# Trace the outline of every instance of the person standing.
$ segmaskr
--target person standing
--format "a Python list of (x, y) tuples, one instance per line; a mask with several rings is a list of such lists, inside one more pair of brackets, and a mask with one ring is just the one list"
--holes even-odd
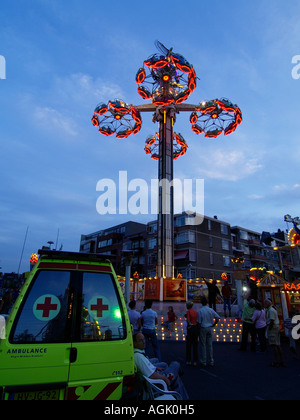
[(250, 300), (244, 299), (244, 304), (242, 318), (243, 323), (242, 328), (242, 339), (240, 349), (240, 351), (247, 351), (248, 337), (250, 333), (251, 341), (251, 351), (254, 352), (256, 351), (256, 332), (254, 323), (252, 319), (253, 315), (255, 311), (255, 300), (247, 298)]
[(257, 302), (255, 305), (255, 310), (253, 315), (251, 319), (254, 323), (257, 335), (260, 345), (260, 352), (263, 353), (266, 351), (266, 329), (267, 325), (266, 320), (266, 315), (261, 303)]
[(207, 306), (208, 302), (206, 298), (202, 296), (201, 300), (202, 306), (198, 312), (197, 316), (197, 320), (200, 326), (200, 367), (206, 367), (208, 361), (209, 366), (214, 366), (213, 349), (213, 340), (212, 342), (213, 334), (213, 327), (217, 325), (220, 319), (219, 315), (211, 308)]
[(213, 308), (214, 311), (216, 311), (216, 303), (217, 295), (221, 295), (218, 286), (217, 288), (217, 284), (216, 280), (213, 280), (212, 283), (209, 282), (204, 279), (206, 278), (203, 278), (204, 282), (205, 282), (208, 289), (208, 303), (210, 308)]
[(273, 350), (273, 355), (274, 357), (273, 362), (269, 365), (272, 367), (285, 367), (283, 352), (282, 352), (280, 340), (280, 325), (277, 310), (272, 304), (271, 300), (267, 299), (263, 302), (266, 309), (267, 334), (269, 343)]
[(128, 314), (130, 322), (133, 328), (133, 333), (137, 333), (140, 330), (141, 326), (141, 314), (137, 311), (136, 310), (136, 302), (137, 301), (134, 300), (130, 301), (128, 306), (129, 306)]
[(162, 324), (168, 331), (169, 335), (170, 338), (172, 334), (172, 332), (174, 329), (175, 323), (178, 318), (175, 312), (174, 311), (173, 306), (169, 306), (167, 316), (167, 321)]
[(145, 300), (145, 310), (142, 312), (141, 317), (142, 332), (145, 338), (146, 342), (146, 346), (145, 351), (147, 356), (150, 357), (150, 346), (152, 345), (155, 357), (161, 362), (161, 354), (159, 344), (157, 339), (156, 330), (156, 325), (158, 325), (158, 320), (157, 313), (152, 310), (152, 300)]
[(187, 312), (187, 325), (186, 348), (186, 365), (192, 365), (192, 350), (193, 352), (193, 362), (194, 366), (197, 366), (198, 358), (198, 335), (197, 316), (197, 312), (193, 308), (193, 302), (189, 302), (186, 304)]
[(227, 308), (228, 306), (229, 316), (230, 318), (231, 316), (231, 297), (232, 291), (230, 285), (229, 285), (227, 280), (226, 279), (222, 288), (222, 292), (224, 307), (224, 317), (227, 318)]

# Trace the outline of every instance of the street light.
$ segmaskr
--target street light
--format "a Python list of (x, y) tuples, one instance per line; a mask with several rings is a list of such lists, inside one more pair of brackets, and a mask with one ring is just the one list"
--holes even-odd
[(92, 120), (93, 125), (98, 128), (99, 132), (106, 136), (114, 135), (118, 138), (125, 138), (132, 134), (136, 134), (141, 130), (142, 124), (141, 112), (154, 112), (153, 122), (159, 122), (159, 132), (146, 140), (145, 152), (158, 162), (159, 194), (157, 273), (158, 277), (174, 277), (174, 205), (172, 181), (173, 181), (173, 161), (186, 153), (187, 143), (181, 135), (173, 131), (176, 116), (180, 111), (191, 112), (190, 121), (193, 132), (197, 134), (202, 134), (209, 139), (218, 137), (222, 133), (227, 136), (232, 133), (242, 121), (242, 114), (240, 108), (227, 99), (216, 99), (208, 101), (202, 101), (199, 105), (191, 104), (183, 104), (196, 88), (197, 80), (195, 69), (183, 56), (168, 49), (157, 40), (155, 45), (161, 53), (152, 55), (146, 60), (136, 74), (136, 81), (139, 95), (145, 100), (151, 100), (152, 104), (140, 105), (129, 105), (119, 99), (111, 100), (107, 103), (101, 103), (96, 107)]

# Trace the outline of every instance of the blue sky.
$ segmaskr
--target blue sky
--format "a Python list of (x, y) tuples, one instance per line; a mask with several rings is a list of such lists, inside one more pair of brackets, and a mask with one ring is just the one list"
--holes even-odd
[(62, 244), (65, 250), (75, 251), (79, 249), (80, 236), (130, 220), (146, 222), (154, 219), (153, 215), (98, 215), (95, 206), (100, 193), (96, 191), (97, 182), (105, 177), (118, 181), (119, 171), (128, 171), (128, 179), (142, 178), (148, 180), (157, 177), (157, 163), (146, 156), (143, 149), (146, 137), (158, 129), (152, 122), (152, 115), (143, 115), (143, 127), (139, 134), (124, 140), (102, 137), (90, 123), (94, 108), (100, 102), (119, 98), (130, 104), (146, 103), (138, 94), (135, 76), (143, 61), (156, 51), (154, 43), (156, 39), (183, 55), (194, 67), (199, 78), (197, 88), (186, 102), (197, 104), (203, 100), (225, 97), (240, 106), (244, 121), (233, 134), (210, 141), (193, 133), (190, 127), (189, 113), (180, 113), (174, 130), (180, 132), (189, 143), (188, 154), (174, 162), (175, 178), (205, 179), (205, 214), (256, 231), (286, 229), (284, 214), (299, 216), (300, 181), (299, 176), (300, 137), (299, 132), (299, 103), (300, 81), (292, 78), (292, 58), (300, 53), (300, 4), (292, 0), (216, 1), (212, 3), (201, 0), (185, 2), (180, 1), (114, 2), (43, 0), (2, 0), (0, 11), (0, 54), (6, 59), (6, 80), (0, 80), (0, 265), (4, 272), (17, 271), (26, 229), (29, 227), (20, 273), (29, 269), (29, 255), (51, 240), (55, 243), (59, 229), (58, 247)]

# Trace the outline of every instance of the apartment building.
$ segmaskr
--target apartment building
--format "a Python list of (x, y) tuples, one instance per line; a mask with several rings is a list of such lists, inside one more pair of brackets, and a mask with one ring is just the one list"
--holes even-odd
[[(282, 268), (282, 264), (289, 264), (288, 254), (282, 262), (279, 253), (272, 247), (283, 247), (287, 242), (286, 233), (281, 231), (271, 234), (257, 232), (238, 226), (231, 226), (227, 222), (219, 220), (217, 216), (211, 217), (205, 216), (201, 224), (195, 223), (195, 216), (185, 213), (174, 215), (174, 278), (181, 274), (183, 278), (190, 279), (203, 278), (220, 280), (223, 273), (227, 274), (228, 281), (234, 286), (235, 265), (231, 260), (238, 256), (243, 257), (243, 263), (241, 268), (247, 276), (251, 268), (259, 267), (279, 273)], [(140, 277), (156, 277), (157, 245), (157, 220), (144, 224), (129, 221), (125, 223), (86, 235), (81, 235), (80, 251), (96, 253), (108, 255), (112, 258), (117, 274), (125, 275), (125, 266), (126, 258), (131, 257), (132, 261), (132, 274), (137, 271)]]
[[(216, 216), (212, 218), (205, 216), (202, 224), (196, 224), (194, 215), (182, 213), (174, 216), (174, 272), (175, 278), (179, 274), (188, 279), (192, 279), (204, 277), (217, 280), (221, 278), (221, 274), (225, 272), (230, 280), (233, 273), (231, 261), (232, 250), (231, 243), (231, 239), (230, 224), (219, 220)], [(155, 275), (155, 264), (156, 258), (155, 254), (156, 248), (156, 222), (153, 222), (148, 225), (148, 271), (151, 275)]]
[(130, 221), (122, 224), (105, 229), (86, 235), (81, 235), (80, 246), (80, 252), (95, 253), (110, 256), (114, 265), (117, 274), (124, 275), (126, 259), (129, 255), (133, 257), (133, 268), (137, 271), (146, 276), (146, 271), (144, 271), (145, 257), (147, 251), (146, 247), (147, 243), (146, 239), (147, 233), (147, 225)]
[(233, 256), (243, 256), (244, 260), (243, 269), (248, 270), (252, 268), (265, 268), (269, 271), (280, 272), (282, 268), (280, 262), (280, 257), (278, 252), (273, 248), (283, 246), (287, 244), (287, 234), (280, 230), (272, 234), (265, 232), (260, 233), (238, 226), (233, 226), (231, 229), (231, 236)]

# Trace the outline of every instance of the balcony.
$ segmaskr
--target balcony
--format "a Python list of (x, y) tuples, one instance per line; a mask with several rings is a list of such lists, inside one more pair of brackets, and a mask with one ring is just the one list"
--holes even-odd
[(263, 255), (255, 253), (251, 254), (250, 255), (250, 259), (253, 260), (263, 261), (267, 261), (267, 257)]
[(260, 241), (261, 240), (252, 239), (248, 241), (249, 246), (254, 246), (263, 247)]

